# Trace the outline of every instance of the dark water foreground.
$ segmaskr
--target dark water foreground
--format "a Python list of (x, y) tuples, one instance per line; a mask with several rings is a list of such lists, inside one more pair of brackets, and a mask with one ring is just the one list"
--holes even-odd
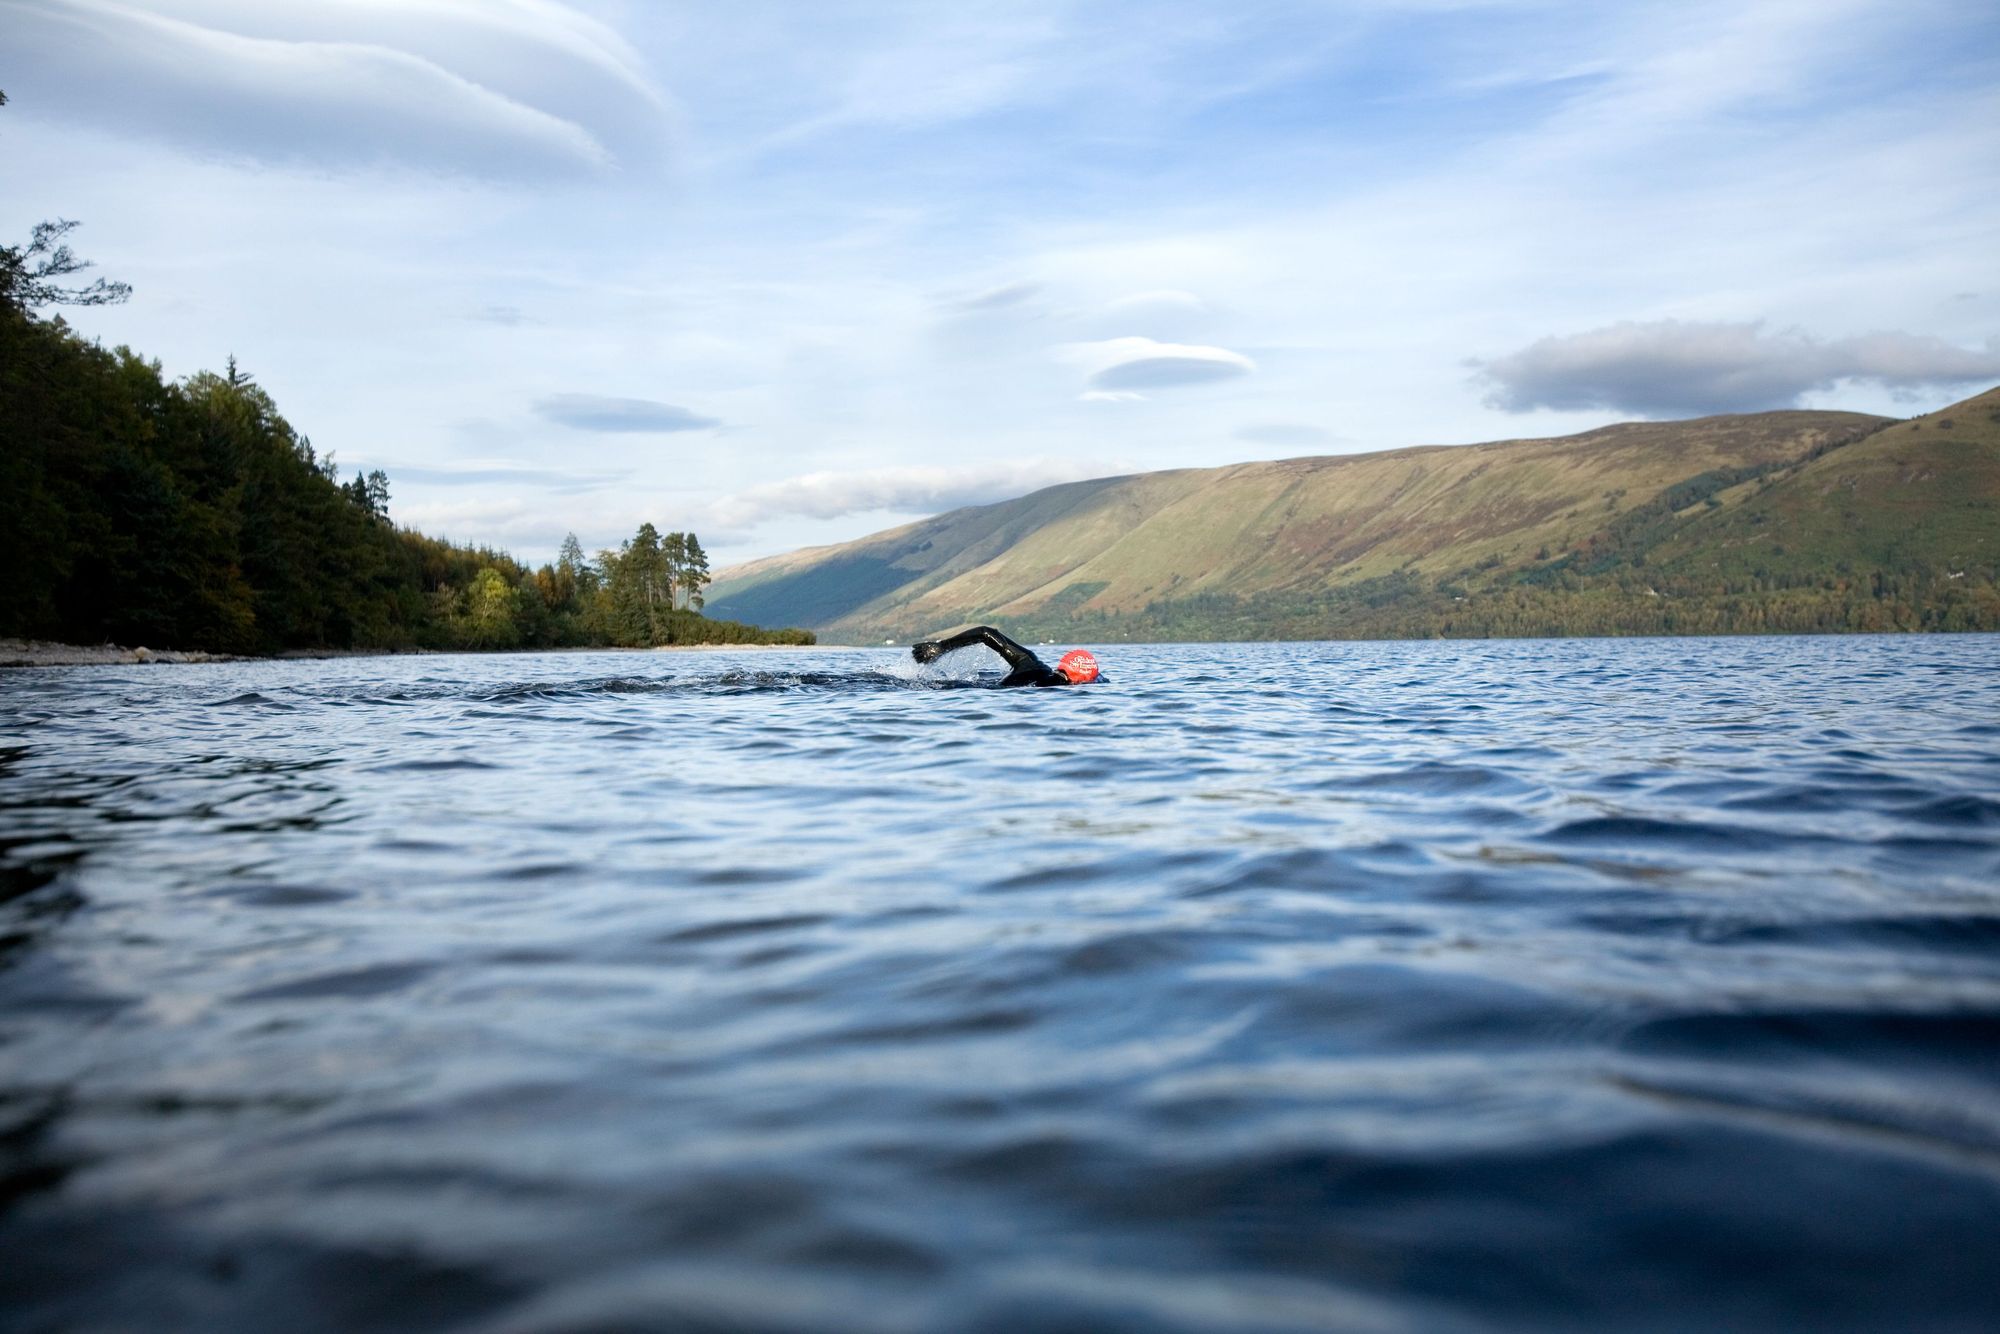
[(894, 674), (891, 652), (478, 657), (13, 672), (0, 685), (0, 1324), (10, 1329), (918, 1330), (1991, 1329), (2000, 1323), (2000, 637), (1133, 648), (1104, 651), (1112, 687), (998, 693)]

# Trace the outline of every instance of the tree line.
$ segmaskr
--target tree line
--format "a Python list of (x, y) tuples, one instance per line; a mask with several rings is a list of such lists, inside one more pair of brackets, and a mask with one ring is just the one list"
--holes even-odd
[(702, 616), (703, 591), (710, 582), (708, 560), (697, 535), (691, 532), (661, 533), (648, 521), (616, 549), (606, 549), (587, 559), (575, 534), (566, 536), (556, 561), (530, 572), (517, 566), (517, 579), (500, 563), (484, 563), (466, 584), (446, 572), (435, 582), (431, 595), (435, 622), (448, 628), (452, 643), (477, 648), (586, 645), (643, 646), (702, 643), (814, 643), (812, 632), (794, 629), (771, 630)]
[(555, 562), (533, 569), (490, 547), (452, 543), (400, 527), (388, 518), (389, 480), (380, 470), (342, 480), (335, 462), (282, 416), (268, 393), (236, 365), (170, 382), (158, 361), (86, 340), (42, 307), (121, 301), (130, 289), (101, 280), (82, 287), (68, 281), (88, 265), (68, 249), (73, 223), (41, 224), (25, 246), (0, 247), (0, 563), (0, 636), (256, 653), (323, 648), (481, 648), (698, 643), (814, 642), (806, 630), (766, 630), (701, 615), (709, 561), (694, 533), (660, 533), (649, 522), (619, 547), (587, 560), (572, 534)]
[(1413, 575), (1389, 576), (1311, 597), (1241, 599), (1213, 594), (1157, 603), (1127, 615), (1101, 614), (1020, 625), (1025, 633), (1065, 639), (1116, 638), (1183, 641), (1560, 637), (1990, 631), (2000, 626), (2000, 587), (1989, 580), (1952, 579), (1949, 573), (1897, 575), (1876, 572), (1862, 578), (1777, 579), (1725, 585), (1693, 578), (1608, 577), (1551, 586), (1499, 583), (1456, 595), (1449, 581)]

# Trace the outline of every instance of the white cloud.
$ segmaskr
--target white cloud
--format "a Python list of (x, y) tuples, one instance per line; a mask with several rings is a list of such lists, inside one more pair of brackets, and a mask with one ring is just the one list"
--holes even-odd
[[(392, 464), (381, 465), (389, 475), (392, 486), (403, 481), (421, 485), (462, 487), (495, 485), (542, 488), (560, 492), (588, 491), (614, 485), (630, 475), (628, 471), (581, 471), (540, 466), (515, 460), (493, 459), (489, 460), (465, 460), (446, 465)], [(364, 460), (358, 465), (363, 468), (379, 466)]]
[(714, 514), (680, 500), (659, 496), (607, 495), (590, 499), (566, 498), (560, 506), (551, 506), (544, 497), (492, 496), (402, 504), (391, 500), (390, 515), (400, 525), (456, 541), (497, 547), (528, 563), (551, 558), (566, 535), (574, 532), (587, 552), (614, 547), (634, 534), (642, 522), (650, 522), (663, 531), (694, 529), (712, 551), (744, 543), (749, 534), (726, 527)]
[(578, 430), (613, 433), (664, 433), (712, 429), (722, 424), (718, 419), (701, 415), (681, 406), (652, 400), (573, 393), (559, 393), (541, 399), (533, 406), (536, 414), (546, 420)]
[(711, 503), (707, 512), (724, 527), (747, 528), (780, 516), (800, 516), (823, 519), (870, 512), (931, 513), (1014, 498), (1047, 486), (1108, 475), (1105, 462), (1043, 458), (994, 462), (955, 467), (929, 466), (885, 468), (847, 472), (817, 472), (747, 489)]
[(192, 148), (268, 161), (336, 165), (390, 163), (504, 178), (601, 171), (615, 164), (640, 165), (659, 154), (666, 130), (666, 99), (646, 80), (633, 53), (609, 30), (542, 0), (419, 0), (397, 5), (358, 0), (290, 0), (279, 6), (232, 0), (0, 0), (17, 68), (7, 88), (25, 107), (124, 133), (166, 138)]
[(1211, 382), (1239, 377), (1253, 372), (1256, 366), (1247, 356), (1219, 347), (1161, 342), (1137, 336), (1065, 345), (1059, 354), (1088, 370), (1088, 385), (1092, 391), (1132, 391)]
[(574, 514), (552, 514), (548, 508), (519, 497), (493, 497), (409, 504), (391, 503), (390, 514), (399, 525), (415, 528), (431, 536), (484, 545), (554, 548), (574, 526)]
[(2000, 340), (1974, 351), (1936, 338), (1889, 331), (1823, 342), (1798, 331), (1766, 333), (1761, 323), (1701, 323), (1667, 320), (1647, 323), (1625, 322), (1568, 336), (1544, 338), (1509, 355), (1474, 363), (1493, 388), (1486, 402), (1505, 411), (1608, 409), (1664, 417), (1791, 407), (1807, 392), (1828, 389), (1843, 381), (1871, 382), (1896, 392), (2000, 380)]

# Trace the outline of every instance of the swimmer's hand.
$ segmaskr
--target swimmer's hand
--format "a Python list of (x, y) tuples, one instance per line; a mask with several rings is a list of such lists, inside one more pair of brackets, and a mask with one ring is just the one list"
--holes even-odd
[(912, 655), (915, 661), (921, 664), (928, 664), (933, 662), (943, 655), (944, 651), (943, 646), (937, 641), (921, 641), (914, 644), (912, 648)]

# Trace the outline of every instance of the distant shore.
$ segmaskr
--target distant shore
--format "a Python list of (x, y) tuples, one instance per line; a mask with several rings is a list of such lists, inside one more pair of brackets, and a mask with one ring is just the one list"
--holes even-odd
[(643, 648), (608, 646), (485, 650), (381, 649), (340, 649), (288, 650), (271, 656), (218, 654), (195, 650), (162, 650), (106, 644), (92, 646), (19, 639), (0, 639), (0, 668), (160, 664), (208, 664), (252, 661), (311, 660), (359, 657), (483, 653), (493, 654), (610, 652), (627, 653), (704, 651), (789, 650), (835, 646), (771, 644), (710, 644), (662, 645)]
[(233, 656), (193, 651), (154, 650), (142, 646), (130, 648), (111, 644), (90, 646), (21, 639), (0, 639), (0, 667), (28, 667), (137, 664), (142, 663), (210, 663), (239, 660)]

